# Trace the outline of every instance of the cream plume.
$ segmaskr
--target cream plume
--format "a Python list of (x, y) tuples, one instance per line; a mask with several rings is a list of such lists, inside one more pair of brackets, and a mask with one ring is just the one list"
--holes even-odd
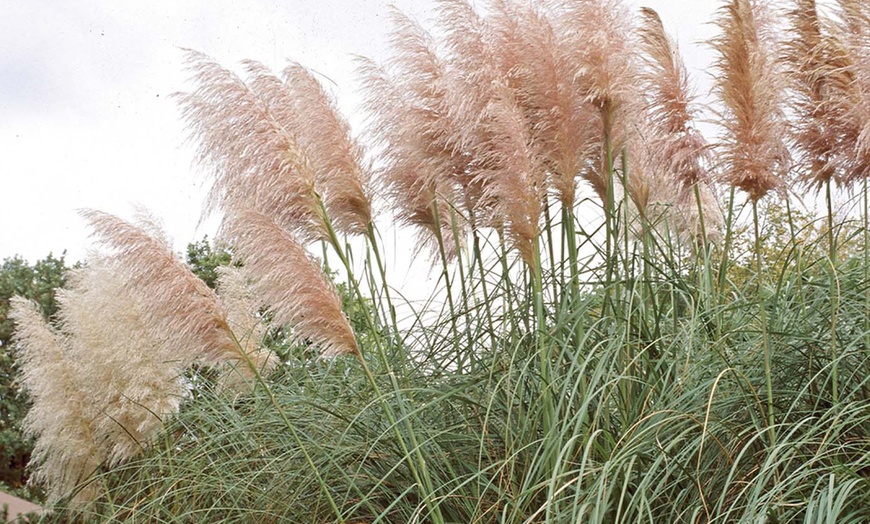
[(181, 400), (188, 391), (180, 378), (185, 369), (202, 355), (184, 354), (174, 345), (175, 338), (145, 325), (142, 305), (132, 296), (129, 284), (110, 260), (96, 258), (70, 276), (68, 288), (59, 292), (59, 324), (70, 348), (70, 357), (82, 363), (81, 371), (86, 379), (82, 384), (82, 389), (91, 403), (99, 408), (100, 414), (92, 423), (96, 441), (104, 446), (108, 464), (112, 466), (138, 455), (163, 427), (164, 418), (178, 411)]
[[(46, 323), (35, 303), (19, 297), (12, 297), (10, 317), (16, 323), (15, 342), (19, 349), (23, 386), (29, 393), (33, 403), (23, 423), (24, 433), (36, 438), (31, 458), (32, 480), (45, 486), (50, 503), (71, 494), (99, 468), (105, 457), (95, 438), (93, 423), (99, 413), (99, 407), (94, 404), (83, 389), (84, 383), (90, 380), (85, 369), (87, 362), (72, 357), (66, 340)], [(73, 503), (82, 503), (96, 495), (96, 488), (92, 485), (81, 490), (74, 498)]]

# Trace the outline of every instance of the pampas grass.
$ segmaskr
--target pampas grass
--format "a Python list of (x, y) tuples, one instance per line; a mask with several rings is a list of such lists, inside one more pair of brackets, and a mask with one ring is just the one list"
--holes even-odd
[[(726, 0), (715, 25), (721, 33), (715, 40), (720, 139), (708, 144), (694, 127), (701, 109), (677, 50), (656, 13), (646, 8), (636, 19), (616, 0), (529, 3), (495, 0), (479, 10), (466, 0), (438, 0), (433, 30), (394, 12), (391, 57), (383, 63), (359, 59), (370, 127), (359, 144), (313, 72), (293, 62), (279, 75), (252, 61), (243, 62), (243, 79), (199, 54), (188, 54), (197, 88), (179, 97), (197, 149), (212, 182), (211, 208), (222, 213), (221, 239), (232, 249), (233, 267), (221, 269), (217, 294), (195, 280), (154, 226), (138, 226), (99, 212), (85, 212), (104, 248), (59, 295), (60, 315), (43, 320), (30, 303), (16, 299), (25, 385), (35, 396), (27, 427), (37, 438), (36, 479), (48, 486), (59, 509), (78, 507), (78, 517), (122, 522), (868, 522), (870, 499), (865, 488), (870, 444), (866, 231), (862, 258), (854, 242), (837, 243), (830, 212), (827, 259), (819, 226), (789, 205), (783, 213), (769, 194), (861, 176), (867, 7), (862, 2), (840, 1), (832, 17), (801, 0), (787, 20), (803, 39), (781, 53), (778, 28), (767, 6), (752, 0)], [(427, 302), (401, 301), (388, 287), (371, 195), (422, 236), (420, 244), (440, 256), (443, 270)], [(715, 177), (747, 194), (753, 227), (731, 201), (725, 243), (712, 244), (720, 222)], [(347, 285), (331, 283), (309, 251), (311, 239), (324, 240), (346, 268)], [(788, 177), (790, 139), (800, 145), (799, 180)], [(202, 364), (218, 367), (217, 388), (203, 386)], [(64, 497), (96, 498), (90, 506), (64, 505)], [(362, 256), (344, 236), (364, 235)], [(675, 230), (692, 245), (688, 251), (669, 234)], [(860, 232), (845, 221), (837, 227), (856, 238)], [(281, 361), (262, 346), (279, 342)], [(582, 199), (578, 178), (596, 192)]]
[[(491, 20), (483, 16), (466, 0), (438, 0), (437, 18), (438, 28), (444, 36), (441, 48), (445, 57), (447, 106), (450, 110), (450, 118), (456, 124), (455, 135), (451, 139), (458, 147), (459, 151), (471, 149), (483, 138), (480, 127), (485, 109), (492, 97), (493, 87), (503, 77), (496, 56), (498, 50), (495, 45), (496, 31)], [(477, 160), (469, 155), (469, 160), (473, 165)]]
[[(790, 66), (793, 92), (792, 103), (800, 118), (795, 120), (792, 134), (798, 150), (798, 165), (802, 168), (799, 175), (804, 183), (818, 187), (822, 186), (837, 175), (836, 150), (840, 125), (839, 120), (835, 115), (836, 109), (832, 95), (832, 85), (837, 80), (831, 77), (837, 74), (838, 67), (834, 63), (831, 46), (833, 42), (823, 31), (823, 21), (820, 17), (815, 0), (799, 0), (789, 14), (791, 33), (786, 49), (786, 58)], [(850, 74), (848, 70), (842, 70), (839, 74)]]
[(840, 116), (836, 130), (840, 133), (837, 138), (839, 147), (838, 158), (841, 168), (841, 177), (844, 185), (851, 185), (860, 180), (870, 177), (870, 127), (868, 123), (870, 115), (870, 99), (867, 94), (870, 89), (870, 61), (867, 57), (867, 50), (870, 46), (870, 39), (867, 35), (870, 30), (870, 15), (866, 6), (860, 2), (842, 0), (837, 3), (839, 20), (833, 24), (830, 30), (834, 36), (827, 38), (828, 53), (833, 66), (832, 75), (832, 83), (833, 111)]
[(198, 87), (194, 92), (177, 94), (183, 108), (182, 116), (189, 124), (191, 141), (197, 144), (198, 162), (208, 170), (212, 183), (206, 211), (231, 211), (237, 209), (256, 208), (267, 212), (284, 227), (304, 235), (309, 239), (326, 239), (323, 213), (315, 194), (316, 169), (309, 157), (289, 130), (282, 128), (265, 101), (259, 98), (238, 76), (202, 55), (191, 51), (188, 55), (188, 63)]
[(71, 495), (77, 505), (94, 498), (99, 490), (88, 480), (103, 464), (113, 467), (140, 454), (164, 427), (165, 418), (176, 413), (188, 390), (182, 374), (196, 360), (205, 358), (208, 350), (201, 348), (199, 353), (192, 354), (183, 337), (163, 331), (165, 324), (148, 315), (147, 307), (131, 293), (131, 282), (113, 260), (95, 259), (71, 276), (69, 288), (59, 294), (59, 328), (55, 330), (33, 315), (29, 304), (17, 303), (18, 342), (25, 352), (22, 364), (26, 378), (24, 384), (35, 402), (26, 423), (27, 431), (36, 437), (35, 470), (34, 479), (47, 485), (50, 500), (55, 501)]
[(254, 386), (256, 375), (267, 376), (279, 366), (277, 355), (263, 347), (269, 327), (267, 319), (262, 312), (266, 306), (263, 302), (263, 298), (257, 295), (248, 273), (244, 268), (231, 266), (218, 267), (218, 294), (227, 311), (227, 320), (240, 350), (238, 356), (227, 360), (223, 367), (219, 383), (222, 389), (241, 393), (248, 391)]
[(369, 184), (369, 169), (363, 164), (364, 151), (357, 141), (352, 138), (349, 126), (336, 108), (335, 102), (309, 70), (298, 64), (292, 64), (284, 69), (281, 80), (260, 64), (248, 60), (246, 64), (250, 77), (248, 83), (251, 90), (264, 101), (281, 128), (292, 135), (315, 171), (314, 178), (315, 188), (324, 203), (330, 220), (337, 231), (351, 235), (362, 235), (367, 233), (372, 221), (371, 198)]
[(508, 87), (504, 86), (487, 109), (485, 123), (488, 139), (483, 150), (476, 155), (488, 169), (481, 169), (478, 176), (486, 195), (495, 202), (495, 214), (499, 223), (505, 230), (513, 248), (517, 250), (525, 264), (536, 274), (539, 270), (538, 240), (541, 232), (540, 225), (547, 186), (544, 176), (543, 160), (538, 149), (528, 133), (522, 110)]
[(590, 0), (579, 2), (562, 2), (554, 0), (552, 4), (557, 28), (565, 39), (564, 44), (570, 53), (567, 58), (575, 65), (575, 81), (581, 85), (586, 99), (601, 111), (605, 129), (610, 130), (616, 129), (621, 112), (628, 110), (637, 88), (636, 77), (636, 56), (632, 35), (631, 15), (621, 0)]
[[(257, 303), (244, 295), (239, 282), (228, 276), (222, 278), (229, 307), (175, 256), (156, 224), (148, 221), (140, 227), (103, 212), (83, 211), (107, 252), (71, 274), (68, 288), (59, 292), (57, 329), (47, 324), (28, 301), (15, 302), (16, 339), (23, 352), (24, 385), (35, 402), (26, 422), (27, 432), (37, 438), (34, 456), (34, 480), (45, 483), (51, 502), (70, 496), (77, 505), (93, 499), (99, 491), (89, 478), (103, 466), (114, 467), (135, 457), (153, 443), (168, 418), (177, 413), (190, 388), (183, 374), (194, 364), (235, 365), (244, 378), (259, 371), (264, 374), (274, 368), (274, 357), (259, 350), (264, 330), (255, 319)], [(241, 381), (225, 381), (228, 387), (241, 387)]]
[(515, 97), (523, 113), (530, 138), (541, 153), (552, 186), (564, 207), (572, 208), (575, 202), (576, 178), (582, 175), (600, 197), (605, 194), (606, 184), (596, 162), (596, 156), (600, 151), (601, 130), (594, 105), (589, 102), (580, 82), (576, 82), (576, 62), (572, 61), (562, 34), (558, 34), (549, 19), (534, 7), (505, 2), (496, 2), (496, 11), (491, 19), (497, 36), (494, 46), (499, 66), (507, 84), (515, 91)]
[(371, 122), (369, 133), (378, 149), (383, 152), (384, 165), (379, 174), (382, 186), (396, 205), (397, 219), (402, 223), (420, 228), (420, 244), (436, 254), (442, 250), (449, 259), (456, 255), (456, 246), (463, 243), (465, 224), (452, 225), (453, 208), (462, 209), (465, 203), (455, 192), (455, 176), (463, 172), (467, 159), (454, 143), (456, 130), (447, 90), (444, 65), (436, 53), (430, 36), (420, 25), (395, 10), (392, 14), (394, 27), (391, 44), (395, 54), (387, 66), (380, 66), (364, 58), (360, 59), (359, 73), (363, 78), (363, 87), (369, 99), (379, 102), (365, 106)]
[(143, 322), (149, 329), (163, 337), (171, 337), (179, 359), (189, 361), (203, 356), (216, 360), (238, 353), (226, 317), (226, 312), (214, 291), (192, 273), (174, 253), (166, 241), (149, 235), (145, 230), (107, 213), (90, 210), (81, 213), (89, 222), (99, 243), (110, 250), (108, 262), (126, 283), (129, 292), (141, 305)]
[[(635, 131), (632, 121), (637, 109), (639, 72), (634, 39), (632, 35), (632, 17), (621, 0), (592, 0), (580, 2), (564, 2), (553, 0), (552, 5), (554, 25), (565, 53), (565, 60), (574, 65), (573, 83), (578, 85), (582, 99), (596, 108), (600, 122), (597, 126), (601, 131), (598, 167), (599, 173), (597, 183), (594, 174), (587, 175), (594, 188), (599, 188), (601, 178), (605, 180), (612, 169), (613, 154), (630, 145)], [(607, 188), (608, 196), (602, 200), (606, 208), (614, 197)], [(633, 156), (629, 156), (628, 161), (634, 164), (643, 165)], [(631, 187), (627, 187), (628, 193), (638, 193)], [(632, 176), (644, 174), (633, 170)], [(639, 155), (643, 151), (634, 151), (632, 155)], [(605, 185), (612, 185), (612, 181), (606, 181)]]
[[(802, 183), (817, 190), (824, 188), (827, 211), (828, 258), (833, 270), (837, 266), (838, 236), (835, 230), (832, 186), (833, 182), (852, 187), (856, 181), (864, 179), (865, 245), (867, 216), (866, 178), (870, 173), (868, 160), (870, 128), (867, 123), (870, 108), (866, 94), (870, 79), (866, 50), (870, 48), (867, 34), (870, 27), (870, 12), (863, 3), (842, 0), (838, 2), (834, 21), (821, 16), (816, 2), (802, 1), (797, 4), (791, 14), (791, 30), (798, 40), (788, 48), (787, 58), (792, 68), (795, 109), (800, 118), (794, 125), (794, 139), (800, 154), (800, 175)], [(831, 286), (830, 316), (836, 320), (839, 311), (833, 280)], [(833, 395), (838, 398), (839, 366), (834, 361), (832, 383)], [(831, 321), (831, 344), (833, 353), (838, 342), (837, 322)]]
[(60, 312), (59, 325), (69, 347), (67, 359), (77, 362), (82, 391), (101, 412), (91, 423), (95, 443), (99, 443), (105, 460), (110, 467), (126, 461), (142, 452), (163, 427), (164, 418), (176, 412), (188, 391), (181, 378), (184, 372), (199, 356), (186, 354), (172, 343), (174, 338), (161, 333), (148, 324), (143, 308), (130, 292), (123, 274), (106, 260), (95, 259), (72, 275), (70, 288), (59, 293)]

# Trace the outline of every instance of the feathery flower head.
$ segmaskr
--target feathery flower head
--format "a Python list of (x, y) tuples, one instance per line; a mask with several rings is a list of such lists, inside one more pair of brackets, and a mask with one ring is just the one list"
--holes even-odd
[[(648, 165), (645, 170), (654, 171), (660, 182), (670, 182), (668, 186), (658, 188), (657, 197), (666, 200), (675, 216), (674, 224), (684, 241), (692, 243), (700, 239), (715, 240), (719, 236), (722, 223), (720, 211), (710, 185), (709, 175), (705, 166), (709, 160), (707, 143), (693, 125), (697, 110), (694, 104), (695, 97), (690, 88), (688, 74), (676, 45), (666, 32), (658, 14), (653, 9), (641, 8), (641, 24), (638, 28), (644, 66), (642, 72), (643, 91), (646, 101), (644, 126)], [(697, 188), (701, 199), (694, 194)]]
[(432, 38), (421, 26), (400, 12), (393, 11), (394, 28), (391, 43), (395, 54), (384, 67), (361, 57), (359, 71), (368, 100), (365, 107), (369, 115), (370, 127), (369, 132), (382, 156), (383, 164), (378, 171), (381, 186), (396, 205), (399, 221), (419, 228), (421, 241), (436, 252), (443, 246), (448, 258), (456, 255), (456, 245), (463, 243), (465, 223), (453, 224), (456, 210), (467, 210), (466, 201), (460, 193), (462, 183), (469, 179), (465, 176), (471, 157), (459, 147), (462, 135), (451, 105), (445, 64), (436, 52)]
[(319, 347), (323, 356), (334, 356), (346, 354), (358, 355), (359, 351), (354, 334), (347, 318), (341, 310), (341, 300), (335, 290), (325, 279), (319, 265), (305, 250), (293, 236), (265, 215), (254, 210), (235, 214), (229, 218), (227, 232), (237, 255), (245, 264), (245, 270), (251, 281), (252, 291), (272, 313), (274, 325), (289, 325), (297, 339), (310, 341)]
[(760, 2), (753, 0), (730, 0), (722, 9), (717, 23), (723, 33), (711, 43), (720, 56), (717, 60), (717, 88), (725, 109), (721, 119), (724, 132), (722, 141), (724, 181), (746, 192), (753, 201), (757, 201), (770, 191), (783, 189), (789, 165), (789, 155), (785, 144), (786, 130), (782, 107), (784, 84), (779, 65), (776, 60), (775, 43), (768, 12)]
[(280, 79), (263, 65), (253, 61), (245, 61), (249, 76), (247, 84), (253, 93), (265, 102), (271, 115), (281, 127), (293, 137), (314, 171), (314, 187), (325, 206), (330, 220), (337, 231), (348, 234), (366, 234), (372, 220), (372, 214), (369, 181), (370, 169), (363, 164), (364, 150), (351, 135), (350, 127), (338, 110), (334, 99), (327, 93), (311, 71), (295, 62), (284, 69)]
[(10, 317), (16, 324), (14, 342), (19, 351), (23, 386), (29, 392), (33, 404), (23, 421), (24, 434), (36, 438), (31, 456), (32, 482), (37, 482), (45, 486), (50, 504), (80, 489), (73, 499), (73, 504), (86, 502), (96, 494), (96, 486), (81, 486), (99, 467), (105, 457), (94, 436), (93, 423), (100, 410), (86, 395), (82, 385), (89, 379), (83, 367), (87, 363), (70, 357), (67, 341), (46, 322), (36, 304), (20, 297), (12, 297)]
[[(189, 51), (187, 60), (197, 87), (192, 93), (177, 93), (182, 109), (182, 115), (190, 131), (190, 139), (198, 145), (197, 162), (207, 168), (212, 182), (206, 211), (222, 210), (227, 214), (240, 209), (254, 208), (266, 213), (284, 227), (312, 240), (328, 238), (323, 211), (316, 194), (317, 169), (312, 159), (300, 144), (294, 127), (284, 127), (282, 108), (274, 108), (239, 77), (200, 53)], [(254, 86), (266, 93), (281, 92), (280, 80), (266, 78), (255, 69)]]
[(523, 114), (510, 87), (500, 86), (499, 95), (491, 101), (486, 114), (487, 141), (477, 154), (486, 168), (479, 171), (477, 176), (486, 196), (494, 201), (494, 215), (506, 232), (511, 243), (528, 267), (537, 272), (537, 243), (541, 230), (540, 224), (546, 190), (545, 172), (540, 154), (528, 133)]
[(569, 47), (563, 44), (561, 36), (545, 13), (530, 6), (523, 6), (502, 1), (495, 3), (495, 12), (491, 17), (491, 22), (497, 35), (496, 54), (502, 75), (514, 90), (517, 101), (523, 112), (531, 138), (536, 143), (549, 175), (550, 183), (564, 206), (573, 209), (577, 176), (583, 176), (601, 196), (607, 188), (595, 157), (599, 154), (602, 134), (599, 111), (589, 101), (582, 82), (576, 82), (577, 65)]
[(236, 349), (226, 318), (226, 313), (216, 294), (177, 257), (168, 244), (149, 235), (147, 231), (110, 214), (93, 210), (80, 212), (89, 222), (101, 245), (111, 249), (107, 262), (124, 280), (130, 293), (140, 304), (144, 323), (155, 331), (174, 338), (180, 355), (188, 355), (192, 359), (206, 357), (216, 359), (228, 352), (233, 353)]
[(122, 273), (106, 259), (92, 257), (85, 266), (72, 272), (66, 288), (58, 292), (59, 313), (58, 318), (59, 328), (69, 347), (69, 358), (81, 363), (82, 382), (81, 388), (90, 403), (98, 408), (100, 413), (91, 423), (97, 442), (102, 444), (109, 465), (116, 465), (139, 454), (163, 426), (164, 418), (177, 412), (187, 389), (179, 378), (195, 356), (178, 352), (172, 335), (158, 332), (145, 323), (140, 303), (132, 296), (130, 288)]

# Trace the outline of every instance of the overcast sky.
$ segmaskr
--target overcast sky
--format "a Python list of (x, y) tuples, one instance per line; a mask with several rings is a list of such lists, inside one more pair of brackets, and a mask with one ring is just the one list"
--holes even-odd
[[(88, 232), (75, 210), (82, 208), (95, 208), (129, 218), (137, 204), (161, 217), (178, 250), (213, 231), (214, 223), (198, 225), (204, 187), (191, 163), (192, 149), (184, 143), (184, 130), (171, 93), (188, 88), (180, 48), (192, 48), (210, 55), (229, 67), (248, 57), (280, 70), (288, 60), (295, 60), (323, 75), (346, 113), (353, 113), (357, 100), (352, 53), (383, 59), (388, 30), (388, 3), (377, 0), (150, 0), (146, 2), (98, 0), (0, 0), (0, 259), (19, 254), (31, 260), (67, 250), (69, 260), (81, 260), (86, 254)], [(711, 37), (710, 20), (720, 0), (630, 0), (629, 6), (645, 5), (658, 10), (667, 28), (677, 39), (701, 91), (707, 90), (710, 51), (698, 43)], [(425, 24), (431, 13), (429, 1), (398, 0), (391, 3)]]

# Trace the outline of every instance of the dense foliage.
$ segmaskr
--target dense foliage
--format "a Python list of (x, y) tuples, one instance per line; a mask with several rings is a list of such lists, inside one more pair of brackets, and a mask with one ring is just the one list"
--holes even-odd
[[(833, 272), (826, 263), (824, 241), (804, 243), (801, 260), (788, 236), (777, 235), (771, 225), (767, 255), (784, 262), (779, 270), (759, 280), (736, 250), (726, 278), (717, 280), (723, 254), (715, 250), (708, 259), (670, 251), (660, 238), (632, 244), (629, 254), (618, 253), (617, 276), (607, 287), (599, 279), (581, 280), (577, 295), (558, 267), (545, 272), (544, 330), (539, 331), (527, 313), (534, 310), (532, 292), (522, 278), (499, 277), (502, 261), (493, 259), (463, 284), (469, 298), (418, 322), (399, 341), (389, 342), (387, 327), (361, 349), (370, 353), (383, 342), (401, 353), (371, 362), (377, 390), (352, 358), (317, 360), (306, 346), (298, 347), (268, 385), (243, 396), (207, 393), (188, 403), (148, 454), (100, 475), (108, 490), (87, 512), (101, 519), (246, 522), (254, 515), (261, 521), (429, 522), (437, 508), (445, 522), (718, 522), (770, 520), (785, 522), (863, 521), (870, 517), (870, 406), (867, 275), (861, 252), (846, 255)], [(839, 401), (832, 398), (828, 282), (836, 277), (840, 291), (838, 334), (841, 341)], [(761, 318), (771, 330), (773, 355), (774, 426), (767, 425)], [(427, 475), (431, 492), (420, 490), (421, 474)], [(486, 278), (488, 302), (479, 294)], [(337, 518), (329, 497), (341, 510)]]

